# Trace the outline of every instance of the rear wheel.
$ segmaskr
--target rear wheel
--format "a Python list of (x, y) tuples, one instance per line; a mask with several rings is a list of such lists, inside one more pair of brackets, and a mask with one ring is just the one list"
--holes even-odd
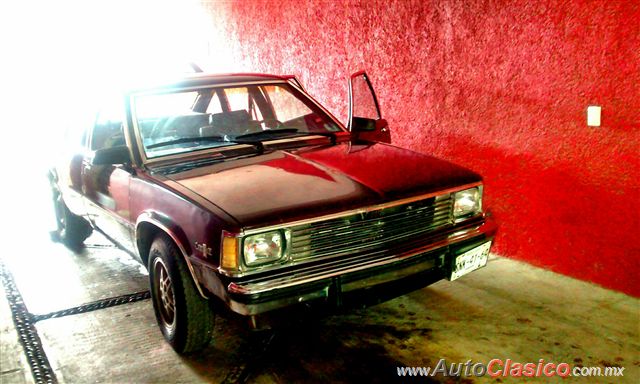
[(88, 221), (81, 217), (72, 213), (66, 205), (59, 190), (56, 185), (52, 182), (52, 196), (57, 227), (56, 230), (56, 236), (65, 245), (73, 249), (77, 249), (81, 247), (85, 239), (89, 237), (93, 230)]
[(172, 240), (165, 235), (159, 235), (152, 243), (149, 254), (149, 274), (152, 299), (156, 317), (164, 337), (178, 353), (186, 353), (195, 352), (208, 346), (211, 340), (214, 326), (214, 315), (206, 300), (199, 295), (182, 255)]

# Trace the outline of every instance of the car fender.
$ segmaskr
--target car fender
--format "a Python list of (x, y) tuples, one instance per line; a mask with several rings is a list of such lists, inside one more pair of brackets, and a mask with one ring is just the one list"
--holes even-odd
[(194, 283), (199, 293), (203, 298), (208, 299), (203, 290), (195, 274), (194, 268), (190, 260), (190, 256), (192, 252), (188, 239), (183, 230), (174, 222), (168, 217), (158, 212), (148, 210), (141, 213), (136, 220), (136, 227), (135, 235), (137, 252), (142, 257), (139, 247), (141, 238), (140, 230), (143, 223), (147, 223), (153, 225), (166, 234), (174, 241), (181, 253), (188, 268)]

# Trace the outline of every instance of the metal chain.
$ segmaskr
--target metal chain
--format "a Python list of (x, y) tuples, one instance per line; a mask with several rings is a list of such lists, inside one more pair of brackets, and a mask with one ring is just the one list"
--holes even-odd
[(84, 244), (84, 248), (106, 249), (111, 249), (118, 248), (118, 247), (112, 244)]
[(150, 298), (150, 290), (143, 291), (119, 296), (95, 301), (78, 306), (62, 310), (40, 315), (32, 315), (32, 321), (37, 322), (43, 320), (79, 314), (107, 308), (129, 303), (145, 300)]
[(29, 364), (35, 383), (57, 383), (57, 379), (44, 350), (34, 323), (43, 320), (79, 314), (149, 299), (150, 291), (148, 290), (95, 301), (74, 307), (41, 315), (34, 315), (29, 312), (17, 287), (10, 271), (0, 258), (0, 276), (11, 311), (14, 324)]
[(13, 321), (19, 337), (19, 340), (23, 348), (36, 383), (57, 383), (57, 378), (44, 351), (41, 340), (38, 334), (33, 321), (32, 316), (28, 311), (21, 295), (16, 285), (12, 275), (1, 259), (0, 262), (0, 276), (12, 314)]

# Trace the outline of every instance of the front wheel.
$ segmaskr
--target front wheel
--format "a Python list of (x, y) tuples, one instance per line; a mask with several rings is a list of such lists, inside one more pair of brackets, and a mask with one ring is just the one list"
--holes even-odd
[(214, 315), (206, 300), (199, 295), (182, 255), (172, 240), (165, 235), (159, 235), (152, 243), (149, 255), (149, 274), (152, 299), (156, 317), (163, 335), (176, 352), (183, 354), (198, 351), (208, 346), (212, 337), (214, 322)]

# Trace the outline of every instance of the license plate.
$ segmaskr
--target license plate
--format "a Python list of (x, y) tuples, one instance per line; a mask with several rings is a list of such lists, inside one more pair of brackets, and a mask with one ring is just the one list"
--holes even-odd
[(455, 257), (452, 267), (452, 271), (449, 280), (454, 280), (486, 265), (491, 244), (491, 240), (477, 247)]

